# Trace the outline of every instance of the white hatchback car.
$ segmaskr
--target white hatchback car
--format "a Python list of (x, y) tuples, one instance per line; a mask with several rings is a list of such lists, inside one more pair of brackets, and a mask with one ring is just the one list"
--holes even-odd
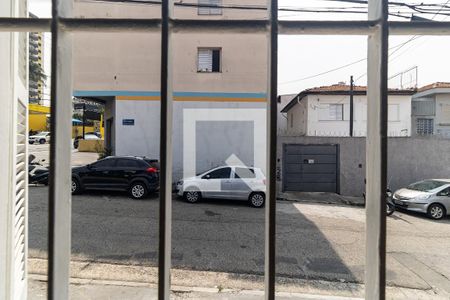
[(254, 207), (263, 207), (265, 202), (265, 194), (266, 188), (265, 181), (265, 177), (261, 169), (252, 167), (240, 166), (222, 166), (210, 170), (196, 176), (185, 178), (177, 182), (176, 187), (178, 195), (184, 197), (185, 200), (191, 203), (197, 202), (202, 198), (230, 199), (231, 200), (246, 200)]

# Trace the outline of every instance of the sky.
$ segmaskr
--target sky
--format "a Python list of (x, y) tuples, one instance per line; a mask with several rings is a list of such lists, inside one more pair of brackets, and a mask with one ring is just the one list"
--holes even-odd
[[(366, 85), (367, 51), (367, 37), (361, 36), (305, 36), (279, 36), (279, 94), (297, 93), (308, 88), (333, 84), (344, 82), (348, 84), (350, 76), (354, 77), (356, 85)], [(421, 37), (401, 36), (392, 36), (389, 41), (390, 54), (389, 59), (389, 77), (403, 72), (403, 87), (408, 87), (416, 82), (416, 66), (418, 87), (435, 82), (442, 81), (450, 82), (450, 36), (425, 36)], [(280, 18), (285, 19), (320, 20), (363, 20), (367, 18), (367, 14), (306, 13), (280, 12)], [(355, 7), (351, 4), (322, 0), (279, 0), (280, 7), (300, 7), (314, 9), (328, 8), (333, 7), (338, 9), (346, 7)], [(41, 17), (50, 17), (51, 0), (29, 0), (29, 11)], [(393, 88), (401, 88), (399, 75), (389, 81), (389, 86)], [(437, 15), (428, 15), (425, 17), (439, 21), (447, 20), (447, 16)], [(423, 3), (443, 3), (443, 0), (424, 0)], [(392, 16), (390, 20), (403, 20)], [(51, 39), (47, 34), (46, 43)], [(413, 0), (403, 1), (411, 4)], [(334, 69), (340, 70), (327, 72)], [(243, 3), (239, 1), (235, 3)]]

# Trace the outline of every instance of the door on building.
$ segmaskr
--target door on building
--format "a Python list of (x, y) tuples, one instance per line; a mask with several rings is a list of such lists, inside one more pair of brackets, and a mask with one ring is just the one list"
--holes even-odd
[(330, 192), (339, 193), (339, 145), (314, 145), (292, 144), (285, 144), (283, 147), (283, 173), (282, 177), (283, 191), (319, 192)]
[(112, 135), (113, 125), (113, 118), (110, 118), (106, 120), (105, 137), (105, 147), (112, 155), (113, 151), (112, 146), (113, 145), (112, 141), (113, 133)]

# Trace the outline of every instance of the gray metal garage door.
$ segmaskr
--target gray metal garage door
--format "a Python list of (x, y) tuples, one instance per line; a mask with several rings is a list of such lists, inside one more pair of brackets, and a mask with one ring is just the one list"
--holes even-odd
[(283, 191), (323, 192), (332, 192), (339, 193), (338, 174), (338, 167), (339, 163), (338, 154), (338, 145), (312, 145), (290, 144), (285, 144), (283, 148), (283, 175), (282, 179), (283, 185)]

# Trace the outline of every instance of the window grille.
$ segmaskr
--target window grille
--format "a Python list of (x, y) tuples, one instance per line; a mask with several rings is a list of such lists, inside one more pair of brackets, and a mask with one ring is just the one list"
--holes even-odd
[(319, 108), (319, 120), (324, 121), (342, 121), (344, 116), (343, 115), (343, 111), (344, 105), (342, 104), (327, 104), (329, 105), (324, 105), (320, 107)]
[(52, 141), (50, 151), (49, 212), (48, 299), (69, 299), (69, 282), (71, 205), (70, 186), (70, 155), (72, 78), (71, 31), (161, 31), (161, 128), (160, 159), (161, 163), (160, 182), (159, 270), (158, 299), (169, 299), (170, 292), (172, 158), (172, 93), (171, 84), (172, 72), (171, 33), (174, 28), (180, 31), (203, 31), (234, 30), (238, 32), (268, 32), (269, 58), (268, 99), (267, 104), (268, 156), (267, 193), (265, 243), (265, 299), (275, 299), (275, 231), (276, 201), (277, 99), (277, 62), (279, 34), (292, 35), (368, 35), (368, 112), (366, 148), (366, 252), (365, 289), (366, 299), (385, 299), (386, 273), (386, 219), (384, 205), (385, 200), (387, 165), (387, 126), (388, 116), (387, 93), (388, 35), (450, 35), (450, 22), (423, 21), (419, 22), (388, 21), (388, 0), (368, 0), (368, 21), (278, 21), (278, 0), (268, 0), (269, 19), (265, 20), (176, 20), (172, 18), (173, 0), (163, 0), (161, 19), (72, 19), (72, 1), (53, 0), (52, 19), (0, 18), (0, 32), (31, 32), (48, 31), (52, 32), (51, 115)]
[(434, 133), (434, 120), (432, 119), (418, 118), (417, 121), (417, 134), (422, 135), (433, 135)]
[[(222, 4), (222, 0), (198, 0), (199, 7), (198, 10), (198, 15), (221, 15), (222, 13), (222, 8), (220, 7)], [(216, 6), (218, 7), (213, 7)]]

